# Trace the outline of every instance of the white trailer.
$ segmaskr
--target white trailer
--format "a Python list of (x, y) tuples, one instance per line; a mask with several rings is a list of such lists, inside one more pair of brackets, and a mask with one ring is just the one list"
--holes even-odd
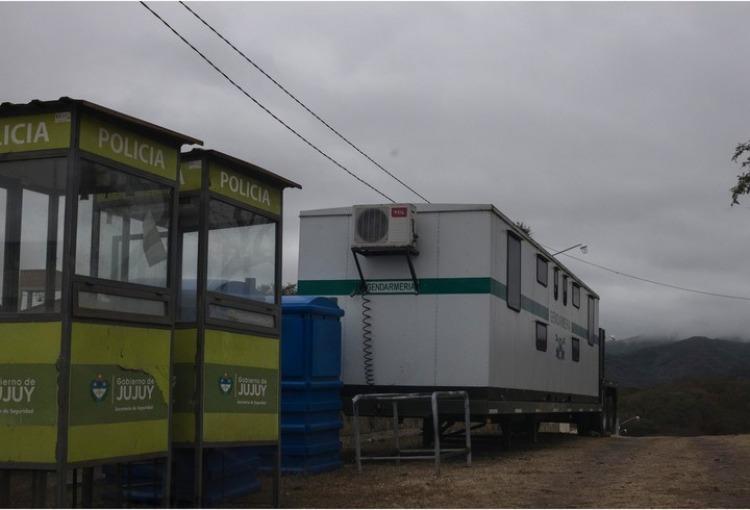
[(534, 416), (534, 421), (577, 421), (580, 428), (598, 427), (604, 406), (614, 407), (614, 393), (607, 404), (602, 375), (604, 334), (598, 327), (599, 296), (558, 260), (492, 205), (387, 205), (305, 211), (301, 213), (298, 293), (334, 297), (344, 310), (342, 368), (345, 395), (369, 392), (417, 392), (453, 389), (470, 391), (473, 415), (485, 417), (515, 415)]

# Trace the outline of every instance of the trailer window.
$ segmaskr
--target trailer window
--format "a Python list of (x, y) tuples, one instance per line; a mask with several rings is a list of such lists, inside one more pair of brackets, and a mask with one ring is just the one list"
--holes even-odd
[(559, 268), (555, 267), (553, 271), (553, 294), (554, 300), (558, 300), (559, 294)]
[(536, 349), (540, 351), (547, 352), (547, 324), (540, 322), (536, 322)]
[(567, 275), (563, 275), (562, 282), (562, 287), (563, 305), (567, 306), (568, 286), (568, 277)]
[(275, 303), (276, 235), (276, 224), (273, 220), (251, 211), (240, 208), (212, 198), (209, 209), (208, 264), (207, 290), (262, 302)]
[(575, 363), (580, 361), (580, 340), (576, 337), (572, 338), (572, 359)]
[(546, 259), (539, 254), (537, 257), (537, 280), (542, 286), (547, 287), (548, 285), (548, 263)]
[(508, 230), (507, 243), (507, 306), (516, 311), (520, 311), (521, 307), (521, 239), (516, 236)]
[(588, 334), (588, 344), (594, 346), (598, 339), (596, 332), (598, 319), (597, 314), (597, 302), (595, 297), (588, 295), (588, 312), (587, 318)]
[(576, 308), (580, 308), (580, 287), (578, 284), (574, 283), (572, 285), (572, 303)]

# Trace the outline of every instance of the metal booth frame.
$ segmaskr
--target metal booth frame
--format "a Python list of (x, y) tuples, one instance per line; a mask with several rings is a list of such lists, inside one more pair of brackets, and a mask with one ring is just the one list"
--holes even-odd
[[(198, 232), (194, 320), (183, 321), (178, 316), (175, 327), (177, 332), (196, 329), (196, 348), (193, 369), (195, 375), (193, 391), (194, 436), (192, 441), (174, 440), (174, 448), (194, 448), (194, 483), (193, 506), (201, 506), (205, 493), (203, 478), (204, 451), (213, 448), (264, 446), (275, 447), (275, 456), (272, 493), (274, 507), (279, 507), (280, 479), (280, 422), (281, 310), (283, 218), (283, 189), (288, 188), (301, 188), (300, 185), (253, 164), (214, 150), (194, 149), (181, 155), (181, 180), (183, 189), (180, 193), (180, 203), (185, 205), (191, 198), (198, 200), (198, 214), (197, 229), (184, 229), (182, 224), (178, 225), (178, 237), (187, 232)], [(275, 440), (267, 441), (205, 441), (204, 419), (206, 412), (206, 383), (204, 371), (207, 330), (232, 333), (276, 340), (278, 353), (275, 361), (277, 369), (277, 382)], [(218, 202), (270, 220), (275, 224), (274, 285), (273, 304), (257, 301), (208, 290), (209, 238), (209, 211), (211, 202)], [(279, 202), (278, 213), (274, 213), (218, 192), (211, 185), (211, 167), (214, 163), (250, 179), (255, 180), (277, 189)], [(211, 306), (219, 306), (273, 317), (273, 328), (231, 320), (212, 317), (209, 312)], [(200, 182), (187, 186), (187, 164), (200, 164)], [(184, 247), (178, 250), (178, 267), (182, 267)], [(178, 292), (178, 308), (182, 306)]]
[[(163, 450), (140, 454), (71, 461), (68, 438), (70, 427), (73, 324), (99, 325), (112, 327), (137, 327), (169, 332), (169, 359), (167, 382), (172, 378), (173, 327), (176, 307), (177, 273), (178, 167), (173, 179), (85, 150), (81, 146), (82, 119), (107, 125), (164, 147), (175, 152), (178, 165), (180, 148), (183, 144), (203, 144), (200, 140), (172, 131), (89, 102), (64, 97), (54, 101), (33, 101), (27, 104), (3, 103), (0, 107), (0, 119), (61, 113), (70, 123), (70, 138), (62, 148), (24, 151), (0, 151), (0, 163), (57, 158), (65, 161), (63, 241), (61, 247), (57, 241), (57, 208), (50, 197), (46, 265), (46, 283), (54, 282), (61, 271), (59, 310), (41, 313), (28, 313), (0, 311), (0, 323), (44, 323), (59, 324), (61, 328), (56, 387), (56, 443), (54, 462), (0, 462), (0, 499), (8, 496), (11, 470), (34, 470), (35, 505), (43, 506), (47, 472), (54, 471), (56, 478), (56, 507), (68, 507), (67, 482), (69, 470), (83, 469), (84, 488), (81, 504), (90, 507), (94, 466), (162, 458), (165, 463), (163, 503), (168, 506), (171, 475), (171, 423), (172, 409), (171, 384), (162, 389), (166, 407), (167, 435)], [(87, 162), (132, 179), (141, 179), (171, 193), (169, 220), (167, 246), (165, 284), (162, 288), (139, 283), (76, 274), (76, 257), (79, 195), (83, 166)], [(124, 314), (117, 311), (88, 308), (79, 301), (79, 291), (128, 298), (146, 298), (161, 303), (163, 314), (159, 317), (142, 314)], [(77, 476), (74, 475), (73, 505), (77, 504)], [(61, 270), (57, 271), (56, 258), (62, 247)], [(16, 275), (20, 272), (20, 256), (16, 254)], [(45, 301), (49, 305), (50, 295), (47, 287)], [(56, 301), (54, 284), (52, 300)], [(56, 206), (59, 198), (53, 197)]]

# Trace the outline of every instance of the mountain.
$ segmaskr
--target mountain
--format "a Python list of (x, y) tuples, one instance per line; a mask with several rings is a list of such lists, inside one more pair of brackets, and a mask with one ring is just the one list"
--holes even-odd
[(606, 353), (606, 378), (617, 383), (620, 388), (646, 388), (686, 379), (745, 378), (750, 379), (750, 343), (702, 337), (692, 337), (681, 341), (655, 340), (630, 341), (624, 347), (614, 348), (616, 342), (608, 343)]
[(608, 355), (620, 355), (629, 353), (649, 347), (677, 342), (680, 338), (642, 336), (637, 336), (620, 340), (607, 342), (607, 346), (606, 347)]
[(640, 416), (640, 421), (633, 420), (624, 425), (623, 435), (684, 435), (737, 434), (750, 432), (750, 378), (723, 378), (691, 379), (672, 382), (645, 389), (623, 389), (620, 393), (618, 409), (621, 424), (633, 416)]

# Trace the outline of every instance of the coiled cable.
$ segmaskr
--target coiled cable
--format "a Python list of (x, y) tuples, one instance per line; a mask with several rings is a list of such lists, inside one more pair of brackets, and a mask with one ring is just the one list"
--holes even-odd
[(373, 346), (371, 314), (371, 301), (364, 292), (361, 294), (362, 300), (362, 347), (364, 372), (366, 384), (371, 386), (374, 385), (374, 361)]

